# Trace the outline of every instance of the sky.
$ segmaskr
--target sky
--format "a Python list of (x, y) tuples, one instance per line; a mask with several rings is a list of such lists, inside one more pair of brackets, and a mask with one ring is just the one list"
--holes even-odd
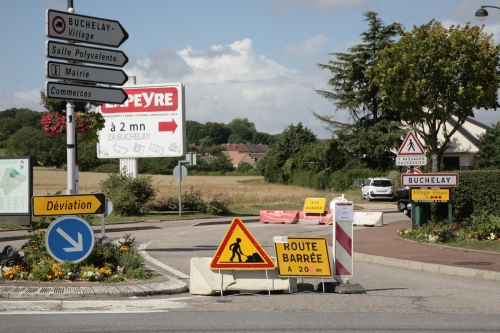
[[(185, 83), (186, 103), (186, 120), (227, 123), (236, 118), (246, 118), (255, 124), (257, 131), (272, 134), (281, 133), (287, 126), (301, 122), (320, 138), (328, 138), (332, 136), (313, 115), (312, 111), (322, 115), (336, 115), (337, 121), (347, 121), (344, 110), (336, 110), (332, 103), (316, 93), (316, 89), (331, 90), (327, 84), (332, 75), (329, 71), (320, 69), (317, 65), (336, 59), (330, 53), (347, 52), (350, 47), (361, 43), (360, 34), (368, 28), (362, 13), (373, 10), (386, 25), (395, 22), (401, 23), (408, 31), (435, 19), (445, 26), (460, 24), (485, 25), (485, 32), (500, 35), (500, 10), (491, 8), (485, 21), (478, 21), (474, 15), (481, 5), (500, 6), (498, 0), (369, 0), (181, 0), (73, 0), (75, 13), (119, 21), (130, 36), (119, 48), (130, 60), (123, 69), (130, 76), (136, 76), (136, 84)], [(11, 108), (27, 108), (43, 112), (40, 102), (40, 94), (48, 80), (45, 76), (45, 42), (49, 39), (45, 34), (46, 9), (67, 11), (67, 0), (0, 0), (0, 111)], [(489, 126), (500, 120), (500, 110), (476, 110), (475, 119)]]

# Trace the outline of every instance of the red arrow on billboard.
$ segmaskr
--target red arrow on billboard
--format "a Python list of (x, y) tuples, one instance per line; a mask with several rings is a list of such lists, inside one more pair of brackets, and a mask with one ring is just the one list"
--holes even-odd
[(167, 131), (171, 131), (173, 134), (178, 126), (174, 119), (171, 121), (164, 122), (160, 122), (158, 123), (159, 127), (158, 128), (160, 132)]

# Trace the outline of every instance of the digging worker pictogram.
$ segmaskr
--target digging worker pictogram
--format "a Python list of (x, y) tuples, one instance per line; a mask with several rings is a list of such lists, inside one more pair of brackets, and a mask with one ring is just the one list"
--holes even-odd
[(232, 263), (235, 256), (236, 255), (238, 256), (238, 260), (240, 263), (242, 262), (241, 257), (241, 255), (244, 255), (241, 250), (240, 244), (241, 240), (240, 238), (236, 238), (236, 242), (231, 244), (229, 248), (232, 252), (232, 256), (231, 256), (230, 260)]

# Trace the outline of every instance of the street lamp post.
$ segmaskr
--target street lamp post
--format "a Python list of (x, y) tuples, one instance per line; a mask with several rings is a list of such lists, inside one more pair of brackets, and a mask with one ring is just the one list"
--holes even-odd
[(475, 15), (476, 19), (477, 19), (481, 21), (485, 20), (488, 16), (488, 12), (483, 8), (493, 8), (500, 9), (500, 7), (492, 6), (481, 6), (481, 8), (476, 11)]

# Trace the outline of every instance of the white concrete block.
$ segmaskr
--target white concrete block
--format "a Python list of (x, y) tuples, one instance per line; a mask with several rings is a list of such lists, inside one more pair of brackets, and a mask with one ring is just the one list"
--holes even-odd
[(223, 291), (231, 290), (248, 291), (263, 291), (267, 290), (288, 292), (290, 287), (292, 292), (297, 292), (297, 278), (279, 278), (277, 269), (267, 271), (267, 279), (265, 270), (221, 270), (219, 275), (219, 270), (211, 270), (209, 266), (212, 258), (206, 257), (193, 257), (190, 262), (190, 293), (200, 295), (210, 295), (220, 293), (221, 287), (221, 278)]
[(299, 219), (299, 220), (298, 224), (303, 225), (316, 225), (320, 224), (320, 220), (314, 219), (315, 220), (311, 219), (312, 220), (304, 219)]
[(356, 212), (355, 210), (354, 215), (354, 220), (353, 224), (356, 225), (381, 226), (383, 225), (383, 212)]

